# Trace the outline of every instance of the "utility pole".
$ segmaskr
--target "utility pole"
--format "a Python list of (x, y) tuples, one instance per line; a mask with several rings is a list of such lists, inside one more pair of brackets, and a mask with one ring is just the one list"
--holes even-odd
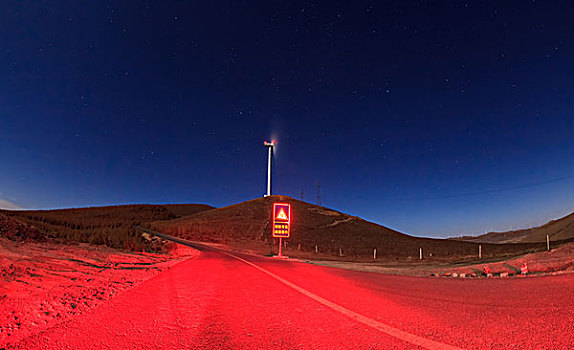
[(267, 193), (263, 196), (270, 196), (271, 194), (271, 173), (272, 155), (274, 146), (274, 142), (272, 141), (270, 142), (264, 141), (264, 147), (265, 145), (268, 149), (268, 170), (267, 189)]
[(304, 199), (304, 190), (305, 189), (301, 188), (300, 196), (300, 200), (303, 201)]
[(321, 195), (320, 191), (321, 187), (321, 181), (318, 181), (317, 184), (317, 194), (316, 203), (317, 205), (321, 205)]

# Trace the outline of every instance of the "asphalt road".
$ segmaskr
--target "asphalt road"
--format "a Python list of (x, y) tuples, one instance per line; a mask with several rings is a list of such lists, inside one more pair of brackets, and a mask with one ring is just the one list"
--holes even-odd
[(451, 279), (392, 276), (343, 270), (269, 258), (256, 257), (204, 249), (199, 256), (187, 260), (84, 314), (17, 344), (22, 349), (323, 349), (411, 349), (416, 348), (439, 349), (574, 349), (574, 275), (511, 279)]

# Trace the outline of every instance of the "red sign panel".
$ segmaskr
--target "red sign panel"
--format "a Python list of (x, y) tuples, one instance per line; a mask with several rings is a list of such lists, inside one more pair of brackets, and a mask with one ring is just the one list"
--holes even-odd
[(273, 208), (273, 237), (289, 238), (290, 233), (290, 204), (284, 203), (274, 203)]

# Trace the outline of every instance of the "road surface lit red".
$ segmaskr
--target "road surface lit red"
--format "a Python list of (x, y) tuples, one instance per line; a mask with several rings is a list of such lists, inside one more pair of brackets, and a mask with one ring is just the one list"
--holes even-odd
[[(574, 349), (574, 275), (515, 279), (463, 280), (393, 276), (342, 270), (268, 258), (261, 258), (236, 254), (257, 267), (220, 252), (208, 250), (196, 257), (185, 261), (86, 313), (17, 344), (22, 349), (183, 349), (187, 348), (210, 349), (400, 349), (421, 348), (402, 336), (396, 337), (358, 321), (310, 296), (316, 296), (371, 321), (417, 338), (429, 340), (428, 348), (443, 348), (450, 346), (471, 349)], [(291, 287), (279, 279), (287, 280)]]

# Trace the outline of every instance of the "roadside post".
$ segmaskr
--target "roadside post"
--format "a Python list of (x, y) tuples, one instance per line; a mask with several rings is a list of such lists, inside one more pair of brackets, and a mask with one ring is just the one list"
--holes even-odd
[(290, 219), (291, 215), (290, 210), (290, 204), (286, 203), (274, 203), (272, 212), (273, 218), (273, 225), (272, 225), (274, 238), (279, 238), (279, 242), (278, 257), (283, 257), (282, 252), (282, 239), (290, 237)]

